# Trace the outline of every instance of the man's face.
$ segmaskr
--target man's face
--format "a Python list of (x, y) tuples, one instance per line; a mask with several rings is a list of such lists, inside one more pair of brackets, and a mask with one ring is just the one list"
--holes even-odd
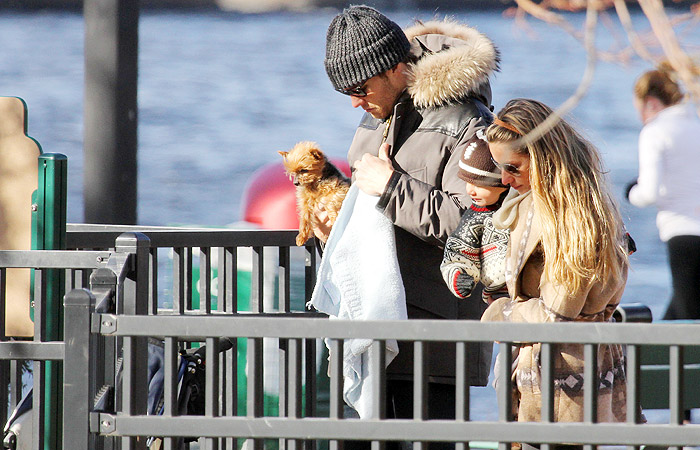
[(387, 118), (392, 112), (396, 101), (405, 88), (405, 84), (400, 82), (400, 78), (395, 74), (400, 70), (396, 67), (382, 74), (373, 77), (368, 80), (361, 86), (363, 91), (368, 95), (362, 97), (351, 95), (351, 101), (354, 108), (360, 107), (375, 118), (383, 120)]

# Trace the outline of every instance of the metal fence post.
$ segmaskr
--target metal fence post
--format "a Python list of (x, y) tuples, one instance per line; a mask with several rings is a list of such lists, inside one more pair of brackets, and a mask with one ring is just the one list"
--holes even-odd
[(90, 292), (84, 289), (74, 289), (65, 296), (64, 303), (64, 316), (66, 324), (71, 326), (65, 326), (65, 349), (63, 377), (64, 379), (63, 414), (64, 419), (63, 442), (62, 448), (91, 449), (95, 448), (95, 436), (89, 433), (89, 416), (93, 399), (96, 393), (94, 372), (91, 368), (91, 357), (94, 357), (94, 346), (90, 328), (91, 314), (94, 306), (95, 298)]
[[(117, 312), (127, 315), (148, 315), (149, 287), (149, 269), (150, 239), (142, 233), (123, 233), (116, 239), (115, 246), (116, 253), (128, 253), (130, 257), (127, 263), (131, 262), (123, 280), (122, 291), (118, 298), (123, 301), (122, 307), (117, 306)], [(123, 386), (121, 398), (122, 402), (121, 406), (124, 413), (131, 415), (146, 414), (148, 390), (147, 381), (147, 337), (123, 337)], [(142, 442), (134, 438), (124, 438), (122, 442), (122, 449), (146, 448)]]
[[(38, 189), (33, 203), (32, 222), (32, 250), (52, 250), (65, 249), (66, 235), (67, 160), (66, 156), (61, 154), (41, 154), (38, 159)], [(44, 439), (44, 448), (48, 450), (55, 449), (61, 440), (62, 409), (60, 408), (62, 393), (62, 380), (61, 363), (49, 361), (43, 364), (45, 368)], [(39, 319), (43, 323), (42, 328), (46, 333), (42, 338), (48, 341), (63, 340), (63, 314), (62, 301), (64, 290), (64, 272), (53, 269), (44, 271), (45, 294), (42, 298), (46, 303), (41, 307), (42, 315)], [(32, 285), (36, 278), (32, 273)], [(33, 307), (30, 312), (33, 318)]]
[[(96, 388), (105, 389), (103, 395), (107, 397), (103, 400), (112, 407), (102, 412), (114, 412), (114, 407), (117, 403), (116, 395), (117, 381), (116, 365), (117, 357), (117, 338), (113, 336), (101, 336), (95, 340), (91, 353), (95, 359), (94, 370), (91, 374), (91, 379), (94, 379)], [(99, 313), (115, 313), (116, 307), (117, 276), (111, 268), (101, 268), (94, 271), (90, 276), (90, 289), (95, 297), (94, 310)], [(112, 450), (117, 448), (116, 437), (103, 437), (95, 443), (95, 450)]]
[(117, 313), (145, 315), (148, 313), (149, 277), (149, 269), (150, 239), (145, 234), (136, 232), (127, 232), (118, 236), (115, 242), (115, 252), (117, 255), (122, 254), (128, 254), (131, 261), (126, 269), (125, 275), (123, 280), (122, 291), (118, 298), (122, 299), (123, 305), (117, 307)]

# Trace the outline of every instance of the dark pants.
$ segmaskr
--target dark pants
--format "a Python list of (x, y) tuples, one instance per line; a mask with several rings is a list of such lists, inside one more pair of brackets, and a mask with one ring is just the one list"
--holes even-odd
[(663, 318), (667, 320), (692, 319), (700, 319), (700, 236), (678, 236), (670, 239), (667, 243), (672, 280), (673, 291), (671, 300)]
[(164, 347), (149, 340), (148, 347), (148, 401), (147, 414), (152, 415), (158, 414), (161, 400), (163, 396), (164, 382)]
[[(413, 417), (413, 381), (388, 380), (386, 388), (386, 419), (409, 419)], [(428, 383), (428, 419), (442, 419), (455, 420), (455, 385)], [(371, 441), (344, 441), (344, 450), (366, 450), (371, 448)], [(405, 441), (387, 441), (386, 450), (397, 450), (412, 449), (412, 443)], [(443, 450), (454, 449), (454, 443), (432, 442), (428, 445), (430, 450)], [(345, 418), (358, 418), (357, 414), (352, 408), (345, 406)]]

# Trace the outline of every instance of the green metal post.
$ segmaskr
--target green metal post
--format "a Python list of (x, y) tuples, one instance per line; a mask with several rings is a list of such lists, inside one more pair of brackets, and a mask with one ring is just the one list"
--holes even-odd
[[(59, 154), (42, 154), (38, 159), (38, 189), (33, 198), (32, 229), (32, 250), (54, 250), (65, 249), (66, 233), (67, 157)], [(45, 363), (44, 416), (44, 449), (51, 450), (58, 448), (62, 440), (61, 430), (62, 418), (62, 368), (60, 362), (50, 361)], [(48, 341), (59, 341), (63, 339), (63, 308), (62, 301), (65, 290), (65, 277), (62, 271), (53, 269), (46, 271), (46, 303), (41, 309), (45, 332), (44, 339)]]

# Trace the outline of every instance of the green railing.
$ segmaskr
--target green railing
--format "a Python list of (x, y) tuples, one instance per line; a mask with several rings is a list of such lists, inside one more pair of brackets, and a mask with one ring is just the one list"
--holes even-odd
[[(66, 234), (67, 176), (67, 158), (60, 154), (41, 154), (38, 160), (38, 187), (32, 198), (32, 250), (65, 250)], [(34, 341), (63, 341), (63, 297), (65, 293), (65, 279), (63, 270), (51, 269), (42, 278), (46, 312), (41, 328), (35, 326)], [(45, 412), (44, 435), (45, 449), (50, 450), (57, 448), (57, 443), (61, 442), (62, 416), (62, 389), (63, 385), (61, 361), (48, 361), (42, 368), (45, 381), (44, 404)], [(31, 306), (30, 313), (34, 320), (34, 306), (35, 278), (32, 272)]]

